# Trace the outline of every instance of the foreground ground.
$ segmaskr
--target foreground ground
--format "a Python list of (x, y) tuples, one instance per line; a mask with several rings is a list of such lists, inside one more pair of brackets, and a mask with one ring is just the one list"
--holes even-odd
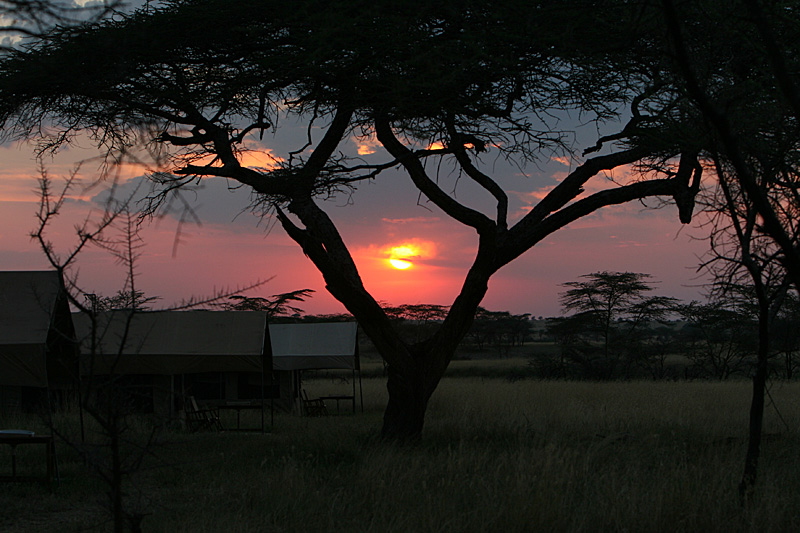
[[(800, 383), (772, 383), (773, 405), (768, 406), (761, 473), (755, 498), (746, 510), (739, 506), (736, 489), (742, 469), (750, 388), (747, 383), (571, 383), (472, 377), (448, 377), (432, 400), (424, 440), (416, 446), (387, 446), (377, 439), (385, 396), (382, 379), (364, 380), (365, 413), (311, 419), (279, 414), (271, 433), (188, 433), (164, 429), (142, 468), (127, 481), (128, 507), (144, 514), (143, 530), (157, 532), (368, 531), (800, 531)], [(62, 444), (58, 450), (62, 482), (53, 494), (35, 484), (0, 485), (0, 531), (107, 531), (104, 484), (90, 474), (74, 452)], [(312, 396), (342, 386), (334, 380), (320, 379), (307, 385)], [(75, 417), (67, 414), (56, 421), (75, 436)], [(18, 417), (0, 421), (4, 427), (35, 423)], [(147, 436), (151, 423), (142, 420), (133, 435)]]

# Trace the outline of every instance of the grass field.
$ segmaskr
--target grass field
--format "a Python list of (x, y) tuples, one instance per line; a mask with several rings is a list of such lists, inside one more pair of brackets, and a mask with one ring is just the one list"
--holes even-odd
[[(771, 405), (766, 412), (765, 442), (756, 498), (746, 510), (739, 506), (736, 492), (745, 451), (750, 385), (744, 382), (651, 382), (597, 383), (520, 381), (457, 376), (445, 378), (432, 400), (422, 443), (412, 446), (390, 446), (379, 441), (378, 433), (386, 395), (382, 379), (364, 380), (365, 413), (316, 419), (277, 414), (271, 433), (185, 433), (175, 430), (162, 430), (154, 456), (128, 483), (128, 501), (146, 515), (142, 527), (153, 532), (369, 531), (800, 531), (800, 384), (773, 383), (771, 393), (783, 419)], [(0, 531), (76, 531), (99, 524), (105, 517), (101, 508), (105, 489), (66, 446), (60, 445), (58, 458), (63, 482), (53, 494), (35, 484), (0, 485)], [(306, 383), (310, 396), (340, 391), (341, 382), (322, 378)], [(62, 415), (57, 422), (75, 435), (77, 428), (74, 415)], [(0, 421), (3, 427), (30, 427), (30, 420), (8, 419)], [(143, 419), (137, 433), (146, 434), (151, 423)]]

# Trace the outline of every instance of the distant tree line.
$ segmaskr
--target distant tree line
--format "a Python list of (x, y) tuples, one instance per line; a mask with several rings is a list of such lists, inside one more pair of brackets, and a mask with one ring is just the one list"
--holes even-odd
[[(754, 372), (758, 342), (758, 315), (753, 288), (741, 285), (714, 287), (707, 302), (684, 303), (672, 298), (646, 295), (653, 288), (648, 275), (636, 273), (600, 272), (583, 276), (581, 281), (567, 283), (561, 300), (563, 309), (571, 314), (548, 320), (547, 337), (555, 346), (555, 350), (538, 352), (530, 358), (535, 375), (542, 378), (603, 380), (641, 378), (664, 379), (727, 379), (734, 376), (747, 377)], [(800, 348), (800, 308), (796, 292), (788, 292), (780, 310), (770, 324), (771, 351), (770, 356), (770, 374), (789, 379), (794, 377), (798, 366), (797, 353)]]
[[(595, 272), (563, 285), (567, 290), (560, 295), (564, 316), (534, 320), (530, 314), (514, 314), (507, 311), (491, 311), (479, 306), (472, 326), (461, 344), (460, 354), (478, 354), (482, 357), (508, 357), (512, 351), (528, 354), (530, 369), (524, 375), (547, 379), (615, 380), (620, 379), (705, 379), (720, 380), (749, 377), (754, 373), (758, 340), (758, 310), (753, 288), (745, 285), (715, 283), (706, 301), (682, 302), (675, 298), (653, 295), (654, 283), (648, 274), (628, 272)], [(770, 375), (792, 380), (800, 369), (800, 299), (795, 292), (788, 292), (770, 327)], [(448, 306), (430, 304), (405, 304), (383, 307), (408, 342), (419, 342), (447, 316)], [(349, 315), (311, 315), (293, 318), (304, 321), (354, 319)]]

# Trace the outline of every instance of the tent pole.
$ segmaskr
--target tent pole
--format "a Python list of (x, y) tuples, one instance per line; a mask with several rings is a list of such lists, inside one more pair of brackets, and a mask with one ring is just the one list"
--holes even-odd
[(271, 369), (271, 381), (270, 379), (271, 387), (270, 399), (271, 421), (271, 429), (274, 429), (274, 405), (275, 397), (274, 399), (275, 393), (275, 383), (274, 370)]
[(261, 430), (262, 434), (265, 433), (265, 418), (264, 414), (265, 398), (265, 360), (264, 351), (262, 347), (261, 362)]
[[(361, 413), (365, 412), (364, 411), (363, 393), (362, 376), (360, 365), (360, 351), (358, 341), (356, 336), (355, 359), (355, 366), (357, 367), (358, 371), (359, 393), (361, 409)], [(354, 412), (355, 410), (355, 404), (354, 406)], [(354, 387), (355, 389), (355, 382)]]
[(84, 421), (83, 402), (82, 385), (79, 377), (77, 391), (78, 395), (79, 409), (79, 416), (81, 435), (81, 444), (85, 443), (85, 426)]
[(54, 478), (56, 483), (60, 483), (60, 477), (59, 473), (57, 455), (55, 452), (55, 439), (56, 431), (53, 417), (53, 413), (51, 397), (51, 390), (49, 386), (49, 379), (48, 381), (48, 386), (46, 389), (47, 406), (50, 429), (53, 436), (52, 444), (53, 448), (53, 460)]
[(365, 412), (364, 411), (363, 390), (362, 380), (362, 376), (360, 368), (359, 369), (358, 373), (359, 389), (359, 395), (360, 399), (361, 413)]

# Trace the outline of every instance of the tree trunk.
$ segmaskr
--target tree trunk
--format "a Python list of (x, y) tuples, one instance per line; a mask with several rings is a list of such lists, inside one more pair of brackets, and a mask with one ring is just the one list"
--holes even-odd
[(756, 482), (762, 433), (765, 396), (765, 388), (768, 369), (769, 341), (769, 304), (760, 300), (759, 305), (759, 338), (756, 371), (753, 380), (753, 394), (751, 404), (749, 422), (749, 436), (743, 476), (739, 486), (739, 493), (742, 505), (746, 505), (751, 497)]
[(418, 369), (407, 373), (402, 373), (390, 365), (388, 369), (387, 387), (389, 395), (389, 399), (384, 415), (384, 420), (382, 430), (382, 437), (387, 440), (402, 442), (417, 441), (421, 436), (428, 399), (425, 389), (422, 372)]

